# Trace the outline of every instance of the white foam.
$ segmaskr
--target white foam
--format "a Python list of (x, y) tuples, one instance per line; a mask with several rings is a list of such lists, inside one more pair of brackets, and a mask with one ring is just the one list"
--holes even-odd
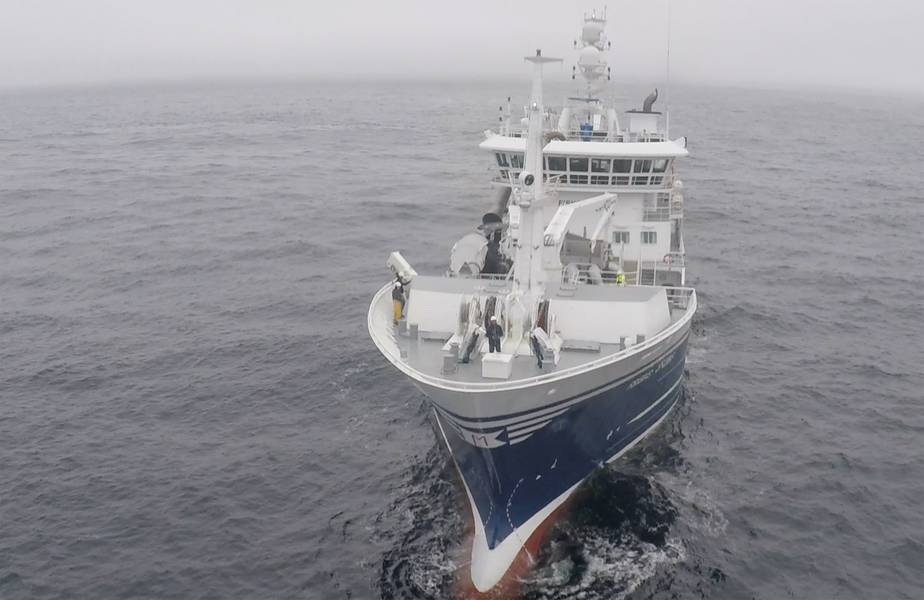
[(578, 582), (568, 585), (574, 574), (575, 564), (572, 556), (565, 556), (534, 572), (524, 583), (532, 591), (539, 592), (540, 597), (587, 597), (603, 588), (607, 590), (607, 598), (624, 598), (657, 573), (660, 568), (686, 561), (686, 549), (679, 539), (669, 538), (663, 547), (641, 542), (632, 536), (625, 536), (617, 540), (612, 539), (610, 531), (589, 527), (574, 532), (581, 541), (581, 553), (587, 565)]

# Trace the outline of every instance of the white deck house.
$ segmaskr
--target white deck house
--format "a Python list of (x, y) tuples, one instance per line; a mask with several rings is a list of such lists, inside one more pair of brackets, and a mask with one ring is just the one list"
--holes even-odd
[[(612, 251), (631, 279), (636, 276), (638, 283), (684, 285), (684, 248), (682, 234), (683, 206), (682, 184), (674, 177), (674, 160), (688, 156), (685, 140), (636, 142), (610, 141), (605, 137), (590, 141), (552, 140), (545, 145), (543, 152), (547, 180), (558, 193), (561, 203), (575, 202), (607, 191), (618, 194), (619, 202), (607, 236), (612, 245)], [(480, 145), (481, 149), (492, 152), (497, 167), (493, 182), (504, 194), (515, 184), (522, 169), (526, 140), (520, 136), (491, 133)], [(584, 229), (591, 223), (578, 223), (577, 235), (586, 235)]]
[[(675, 178), (674, 161), (688, 156), (687, 138), (669, 139), (669, 115), (652, 109), (659, 96), (656, 89), (644, 102), (642, 108), (620, 112), (605, 100), (609, 70), (605, 56), (608, 45), (603, 29), (605, 18), (591, 18), (584, 24), (575, 75), (580, 73), (584, 87), (576, 97), (568, 99), (560, 109), (547, 109), (542, 116), (544, 141), (543, 154), (545, 177), (563, 205), (607, 192), (618, 194), (618, 208), (606, 234), (611, 246), (610, 268), (623, 268), (632, 283), (683, 286), (685, 282), (684, 248), (682, 234), (683, 208), (682, 183)], [(478, 147), (491, 153), (494, 171), (493, 184), (498, 190), (499, 214), (504, 209), (508, 197), (524, 167), (524, 155), (527, 143), (525, 121), (513, 122), (509, 97), (506, 110), (502, 109), (499, 130), (485, 132), (485, 139)], [(576, 222), (572, 234), (585, 237), (584, 223)]]

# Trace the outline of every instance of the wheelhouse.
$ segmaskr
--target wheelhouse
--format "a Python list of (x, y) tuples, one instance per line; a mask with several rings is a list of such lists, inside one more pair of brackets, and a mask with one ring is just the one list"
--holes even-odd
[[(661, 125), (657, 113), (628, 113), (629, 128), (622, 130), (614, 125), (613, 131), (595, 137), (593, 127), (601, 122), (585, 119), (593, 126), (582, 131), (566, 129), (567, 135), (556, 129), (547, 131), (544, 149), (544, 178), (557, 193), (561, 204), (568, 204), (605, 192), (617, 193), (618, 207), (606, 235), (609, 245), (605, 253), (605, 269), (624, 270), (629, 281), (640, 284), (681, 285), (685, 284), (685, 265), (682, 232), (683, 206), (682, 186), (675, 174), (676, 160), (688, 156), (685, 137), (669, 141), (663, 131), (650, 132)], [(501, 127), (502, 133), (488, 132), (480, 148), (492, 153), (495, 172), (491, 183), (498, 188), (500, 197), (505, 199), (523, 171), (526, 139), (513, 129)], [(578, 237), (586, 236), (590, 223), (572, 232)], [(595, 261), (589, 256), (578, 264), (588, 266)], [(556, 120), (551, 113), (546, 120), (551, 126)]]

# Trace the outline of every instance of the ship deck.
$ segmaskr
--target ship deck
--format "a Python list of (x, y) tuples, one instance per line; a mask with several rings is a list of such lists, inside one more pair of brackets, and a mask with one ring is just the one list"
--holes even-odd
[[(549, 354), (543, 358), (543, 367), (539, 368), (526, 337), (519, 343), (505, 339), (500, 351), (513, 355), (511, 376), (505, 380), (485, 378), (482, 374), (482, 349), (487, 352), (487, 340), (481, 338), (468, 363), (457, 363), (454, 370), (444, 372), (444, 359), (447, 343), (453, 335), (453, 331), (429, 331), (420, 329), (414, 334), (403, 319), (396, 327), (392, 320), (391, 284), (382, 288), (374, 299), (369, 314), (369, 328), (379, 348), (397, 366), (404, 365), (423, 378), (432, 382), (478, 386), (543, 378), (562, 372), (571, 370), (652, 344), (656, 340), (627, 340), (623, 343), (600, 343), (589, 340), (565, 339), (556, 365)], [(659, 288), (651, 286), (578, 285), (554, 284), (549, 286), (548, 295), (553, 298), (566, 298), (570, 300), (609, 301), (619, 298), (630, 300), (643, 298)], [(448, 293), (493, 295), (502, 296), (510, 292), (510, 283), (506, 281), (441, 277), (426, 277), (426, 288), (431, 291), (435, 288)], [(663, 329), (668, 330), (695, 310), (695, 294), (691, 288), (668, 288), (670, 323)], [(415, 287), (412, 283), (410, 295), (413, 297)]]
[[(458, 382), (475, 383), (490, 381), (482, 376), (482, 353), (474, 352), (468, 364), (458, 364), (454, 373), (442, 373), (443, 359), (442, 348), (446, 341), (419, 338), (413, 340), (405, 334), (398, 334), (399, 344), (408, 364), (416, 370), (425, 374)], [(532, 355), (527, 343), (521, 342), (519, 350), (514, 352), (513, 344), (502, 344), (502, 352), (516, 354), (512, 360), (512, 371), (510, 380), (523, 380), (580, 366), (590, 361), (612, 355), (624, 349), (618, 344), (601, 344), (598, 350), (579, 350), (563, 349), (560, 353), (559, 361), (557, 365), (552, 362), (551, 357), (545, 357), (542, 368), (538, 368), (538, 360)]]

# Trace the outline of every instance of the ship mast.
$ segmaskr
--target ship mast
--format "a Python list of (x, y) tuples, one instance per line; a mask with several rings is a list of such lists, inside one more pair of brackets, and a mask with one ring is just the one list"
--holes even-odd
[(545, 63), (562, 61), (560, 59), (543, 57), (538, 49), (536, 55), (525, 59), (533, 64), (532, 92), (529, 106), (528, 129), (524, 165), (514, 202), (520, 209), (520, 231), (514, 266), (514, 286), (516, 290), (536, 298), (541, 297), (544, 293), (545, 275), (542, 268), (542, 238), (545, 225), (543, 210), (548, 202), (543, 179), (543, 124), (545, 111), (543, 102), (542, 85), (542, 67)]

